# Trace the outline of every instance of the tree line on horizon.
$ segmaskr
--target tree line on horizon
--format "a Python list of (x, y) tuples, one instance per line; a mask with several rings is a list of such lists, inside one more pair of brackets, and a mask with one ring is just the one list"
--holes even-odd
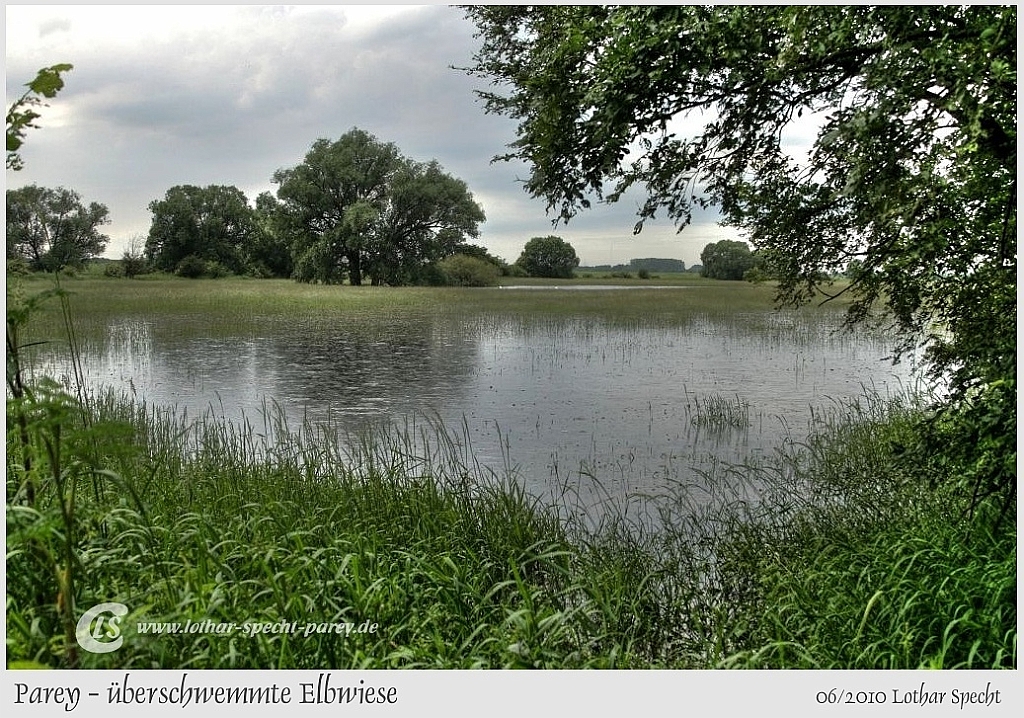
[[(568, 276), (580, 263), (573, 248), (555, 235), (528, 240), (518, 261), (511, 265), (473, 243), (486, 216), (465, 182), (445, 172), (437, 161), (419, 162), (402, 155), (397, 147), (355, 127), (337, 140), (317, 139), (299, 165), (273, 173), (277, 193), (263, 192), (252, 203), (237, 186), (176, 185), (148, 206), (153, 218), (148, 236), (130, 238), (119, 263), (107, 271), (130, 277), (153, 270), (187, 277), (245, 275), (263, 278), (293, 278), (299, 282), (361, 285), (452, 284), (471, 285), (492, 283), (499, 275)], [(100, 229), (110, 221), (107, 206), (94, 202), (86, 205), (77, 192), (61, 187), (53, 189), (31, 185), (7, 191), (7, 271), (58, 271), (79, 266), (102, 255), (110, 239)]]

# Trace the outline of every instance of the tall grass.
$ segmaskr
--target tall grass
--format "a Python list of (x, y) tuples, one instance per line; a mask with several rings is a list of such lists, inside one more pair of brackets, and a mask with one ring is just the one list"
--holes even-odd
[(698, 397), (691, 403), (687, 394), (687, 411), (691, 414), (690, 421), (695, 426), (713, 430), (722, 431), (732, 428), (743, 429), (751, 425), (749, 403), (737, 396), (731, 399), (720, 394), (712, 394)]
[(760, 468), (761, 501), (747, 509), (748, 519), (736, 524), (718, 548), (726, 573), (752, 609), (745, 614), (742, 638), (719, 664), (731, 667), (871, 668), (1003, 668), (1016, 666), (1016, 526), (996, 528), (991, 516), (976, 521), (968, 516), (969, 497), (940, 477), (923, 475), (915, 458), (903, 452), (917, 433), (922, 409), (904, 402), (894, 405), (872, 396), (817, 417), (818, 429), (808, 441), (781, 452), (774, 468)]
[[(511, 477), (475, 465), (463, 432), (436, 426), (416, 434), (411, 426), (382, 427), (362, 438), (340, 435), (327, 425), (279, 426), (274, 437), (209, 416), (190, 420), (108, 392), (93, 398), (93, 448), (112, 480), (77, 498), (77, 607), (115, 600), (131, 607), (123, 648), (109, 655), (78, 654), (79, 665), (113, 667), (873, 667), (1010, 667), (1016, 665), (1015, 528), (999, 534), (969, 529), (956, 497), (929, 489), (910, 473), (879, 472), (878, 451), (913, 427), (908, 412), (830, 420), (807, 444), (782, 450), (776, 460), (745, 470), (752, 489), (698, 506), (681, 493), (656, 532), (611, 516), (598, 527), (576, 523), (527, 495)], [(26, 548), (53, 529), (55, 494), (41, 493), (33, 510), (8, 501), (8, 660), (67, 666), (66, 641), (47, 570)], [(338, 635), (143, 635), (134, 630), (135, 621), (379, 623), (378, 633)], [(283, 422), (270, 406), (266, 423)]]

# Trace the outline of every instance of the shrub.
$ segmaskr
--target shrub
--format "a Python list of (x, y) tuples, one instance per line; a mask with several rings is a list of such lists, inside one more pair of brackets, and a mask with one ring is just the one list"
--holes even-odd
[(103, 271), (103, 276), (116, 278), (126, 276), (125, 270), (120, 262), (113, 261), (106, 264)]
[(150, 270), (149, 264), (142, 255), (126, 250), (123, 255), (119, 265), (120, 273), (118, 276), (122, 275), (129, 278), (148, 273)]
[(188, 255), (179, 262), (175, 270), (175, 275), (186, 278), (200, 278), (206, 273), (207, 269), (206, 261), (196, 255)]
[(447, 258), (438, 263), (438, 267), (445, 277), (448, 284), (456, 286), (475, 287), (494, 285), (500, 275), (500, 268), (485, 260), (461, 254), (457, 254)]
[(217, 261), (212, 260), (207, 262), (206, 261), (205, 275), (211, 278), (221, 278), (230, 275), (231, 273), (228, 267)]
[(21, 257), (16, 257), (7, 259), (7, 276), (26, 276), (31, 273), (31, 269), (28, 263)]

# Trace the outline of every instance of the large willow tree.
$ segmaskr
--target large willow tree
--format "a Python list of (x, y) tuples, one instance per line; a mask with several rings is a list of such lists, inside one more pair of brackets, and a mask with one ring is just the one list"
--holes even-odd
[(463, 181), (445, 173), (437, 161), (420, 163), (403, 156), (393, 143), (383, 142), (364, 130), (354, 128), (337, 140), (318, 139), (297, 167), (277, 171), (272, 178), (278, 186), (277, 226), (291, 244), (295, 276), (299, 281), (361, 284), (366, 272), (374, 284), (411, 284), (427, 265), (456, 253), (468, 238), (475, 238), (486, 216)]
[[(594, 200), (614, 202), (630, 187), (646, 193), (637, 224), (661, 214), (685, 228), (695, 207), (718, 206), (726, 223), (741, 228), (778, 278), (781, 299), (797, 303), (830, 291), (826, 277), (853, 264), (861, 269), (847, 291), (854, 299), (850, 320), (861, 320), (881, 305), (905, 338), (902, 349), (927, 342), (933, 369), (951, 378), (955, 399), (970, 403), (975, 443), (995, 442), (997, 455), (982, 472), (990, 486), (1015, 484), (1016, 330), (1016, 7), (1001, 6), (541, 6), (471, 7), (464, 10), (476, 24), (481, 44), (470, 72), (492, 81), (492, 89), (482, 93), (487, 111), (517, 119), (519, 135), (503, 158), (525, 160), (532, 169), (524, 187), (566, 222)], [(811, 127), (815, 135), (808, 157), (787, 157), (784, 132)]]

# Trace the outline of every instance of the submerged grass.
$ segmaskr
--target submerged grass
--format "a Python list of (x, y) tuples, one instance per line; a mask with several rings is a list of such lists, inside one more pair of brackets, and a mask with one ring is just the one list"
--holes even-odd
[(723, 431), (729, 428), (747, 428), (751, 425), (749, 403), (738, 396), (731, 398), (726, 397), (720, 394), (712, 394), (695, 398), (691, 406), (687, 395), (687, 407), (691, 415), (690, 420), (694, 426), (708, 428), (714, 430)]
[[(154, 320), (171, 319), (178, 333), (187, 333), (192, 325), (205, 336), (243, 336), (263, 333), (268, 325), (283, 322), (317, 327), (366, 319), (385, 320), (394, 315), (435, 316), (449, 314), (499, 315), (524, 321), (541, 321), (554, 317), (594, 317), (612, 323), (626, 324), (667, 322), (674, 325), (715, 317), (731, 317), (738, 312), (763, 311), (771, 307), (775, 291), (771, 286), (690, 278), (669, 289), (650, 289), (641, 281), (628, 291), (568, 291), (556, 288), (569, 282), (571, 286), (596, 286), (601, 280), (532, 280), (529, 291), (508, 288), (372, 287), (330, 286), (300, 284), (290, 280), (258, 280), (241, 278), (189, 280), (175, 277), (155, 276), (130, 280), (85, 276), (61, 280), (65, 289), (71, 295), (82, 340), (102, 337), (109, 323), (139, 316)], [(52, 338), (61, 318), (54, 306), (43, 306), (29, 330), (38, 339)], [(46, 288), (51, 281), (40, 276), (21, 280), (30, 291)], [(834, 303), (823, 307), (810, 306), (800, 311), (834, 313), (838, 308)]]

